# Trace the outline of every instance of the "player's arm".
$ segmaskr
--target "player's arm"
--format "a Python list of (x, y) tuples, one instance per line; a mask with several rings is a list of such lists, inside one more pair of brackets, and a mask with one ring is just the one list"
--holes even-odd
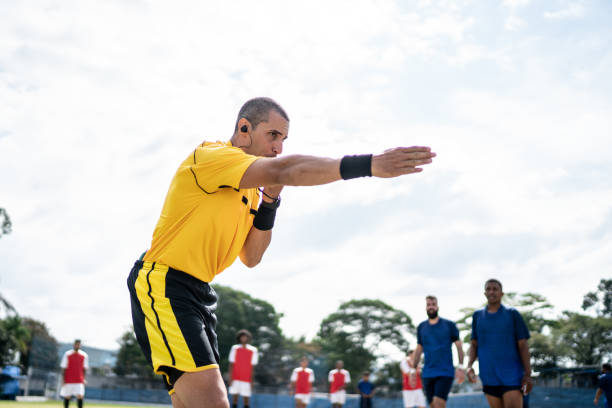
[(530, 355), (527, 339), (519, 339), (517, 342), (521, 362), (523, 366), (524, 372), (524, 376), (521, 383), (524, 395), (528, 394), (531, 390), (533, 386), (533, 382), (531, 378), (531, 374)]
[(369, 171), (373, 177), (389, 178), (423, 171), (419, 166), (430, 163), (435, 155), (428, 147), (400, 147), (390, 149), (381, 154), (372, 156), (371, 161), (349, 157), (337, 159), (300, 155), (293, 155), (277, 158), (261, 158), (253, 162), (248, 168), (241, 179), (240, 188), (255, 188), (261, 186), (275, 186), (279, 185), (308, 186), (321, 185), (340, 180), (342, 177), (340, 169), (342, 163), (345, 174), (371, 175), (360, 173), (365, 163), (370, 163)]
[(598, 388), (595, 395), (594, 400), (594, 405), (598, 405), (599, 399), (601, 396), (603, 392), (602, 388)]
[(233, 369), (234, 363), (230, 362), (229, 364), (228, 373), (228, 378), (230, 382), (232, 381)]
[(477, 358), (477, 354), (478, 344), (477, 340), (472, 339), (470, 344), (470, 348), (468, 350), (468, 357), (467, 374), (469, 381), (473, 383), (476, 382), (476, 378), (475, 373), (472, 367)]
[(421, 355), (423, 351), (423, 348), (421, 344), (417, 344), (416, 348), (415, 349), (413, 358), (412, 363), (412, 367), (418, 367), (418, 364), (420, 360)]
[(461, 340), (456, 340), (454, 343), (456, 347), (458, 355), (459, 365), (461, 367), (463, 367), (464, 357), (464, 353)]

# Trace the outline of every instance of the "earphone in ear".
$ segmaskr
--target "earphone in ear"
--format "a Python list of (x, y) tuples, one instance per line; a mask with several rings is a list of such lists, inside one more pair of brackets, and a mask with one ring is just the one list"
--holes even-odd
[(249, 130), (248, 129), (247, 125), (243, 125), (240, 129), (241, 132), (245, 133)]

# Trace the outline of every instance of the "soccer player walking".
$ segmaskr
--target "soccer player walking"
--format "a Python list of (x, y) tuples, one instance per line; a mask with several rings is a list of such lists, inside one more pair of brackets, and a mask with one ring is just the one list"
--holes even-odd
[(295, 368), (292, 373), (290, 380), (291, 391), (294, 395), (296, 406), (296, 408), (305, 408), (310, 402), (312, 385), (315, 379), (313, 370), (308, 367), (308, 359), (304, 356), (300, 362), (300, 367)]
[[(452, 343), (456, 346), (460, 366), (463, 365), (464, 354), (461, 341), (459, 339), (459, 332), (455, 323), (451, 321), (438, 316), (438, 306), (437, 297), (429, 295), (426, 299), (426, 311), (429, 319), (421, 322), (417, 328), (417, 345), (412, 363), (412, 367), (417, 367), (423, 352), (425, 356), (425, 362), (422, 374), (422, 379), (427, 401), (432, 408), (445, 408), (447, 399), (455, 376), (452, 355)], [(463, 373), (462, 368), (457, 369)]]
[(417, 367), (412, 366), (412, 362), (414, 357), (414, 350), (410, 350), (407, 356), (401, 361), (400, 366), (402, 373), (402, 393), (404, 408), (412, 408), (416, 406), (418, 408), (425, 408), (426, 403), (423, 391), (421, 376), (421, 370)]
[(346, 385), (351, 381), (349, 372), (343, 368), (343, 361), (339, 359), (336, 363), (336, 368), (330, 371), (328, 375), (328, 380), (330, 384), (330, 400), (333, 408), (340, 408), (346, 403)]
[(232, 346), (229, 357), (229, 376), (231, 380), (231, 384), (229, 388), (229, 394), (232, 395), (232, 408), (237, 408), (239, 395), (243, 397), (243, 408), (249, 408), (249, 402), (252, 392), (252, 378), (253, 366), (257, 365), (258, 361), (258, 353), (257, 348), (249, 344), (252, 337), (251, 333), (246, 330), (240, 330), (237, 334), (237, 340), (239, 344)]
[(602, 373), (598, 380), (598, 386), (594, 400), (594, 405), (598, 405), (600, 396), (604, 393), (606, 402), (606, 408), (612, 408), (612, 365), (608, 363), (604, 363), (602, 366)]
[(346, 156), (340, 159), (295, 155), (279, 158), (289, 131), (289, 117), (281, 106), (269, 98), (256, 98), (246, 102), (240, 109), (230, 141), (205, 142), (195, 148), (180, 165), (170, 185), (149, 249), (133, 266), (128, 281), (131, 296), (134, 331), (145, 356), (151, 361), (155, 372), (162, 375), (175, 408), (228, 408), (229, 403), (219, 367), (219, 357), (215, 326), (216, 293), (209, 284), (215, 276), (231, 265), (238, 256), (247, 267), (254, 267), (260, 262), (270, 242), (276, 213), (281, 203), (280, 194), (284, 186), (307, 186), (320, 185), (344, 179), (369, 176), (387, 178), (420, 172), (436, 155), (427, 147), (397, 147), (376, 155)]
[(475, 382), (475, 375), (472, 365), (478, 357), (479, 363), (479, 373), (483, 386), (483, 391), (491, 408), (523, 408), (523, 396), (531, 391), (533, 384), (531, 377), (530, 355), (527, 341), (530, 336), (528, 329), (521, 315), (516, 309), (504, 306), (501, 302), (503, 296), (502, 283), (495, 279), (489, 279), (485, 284), (485, 295), (487, 299), (487, 306), (474, 312), (472, 319), (472, 334), (468, 365), (468, 380)]
[(69, 408), (69, 402), (72, 396), (76, 397), (78, 408), (82, 408), (85, 391), (85, 381), (86, 371), (89, 367), (88, 360), (88, 354), (81, 350), (80, 351), (81, 341), (77, 339), (73, 344), (73, 349), (65, 352), (60, 363), (63, 372), (62, 373), (63, 384), (60, 391), (60, 395), (63, 399), (65, 408)]

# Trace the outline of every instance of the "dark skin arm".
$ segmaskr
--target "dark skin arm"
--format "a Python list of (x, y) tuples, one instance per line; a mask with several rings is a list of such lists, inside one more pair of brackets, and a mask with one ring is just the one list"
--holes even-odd
[(593, 402), (594, 402), (594, 405), (598, 405), (599, 401), (599, 399), (603, 393), (603, 390), (600, 388), (598, 388)]
[(525, 373), (521, 383), (524, 395), (526, 395), (530, 393), (533, 387), (533, 382), (531, 378), (531, 374), (530, 355), (528, 344), (526, 339), (520, 339), (517, 343), (518, 348), (521, 361)]
[(467, 372), (468, 380), (473, 383), (477, 382), (476, 381), (476, 376), (474, 371), (472, 367), (473, 363), (475, 362), (477, 358), (477, 354), (478, 344), (477, 340), (472, 339), (470, 347), (468, 351), (468, 368)]

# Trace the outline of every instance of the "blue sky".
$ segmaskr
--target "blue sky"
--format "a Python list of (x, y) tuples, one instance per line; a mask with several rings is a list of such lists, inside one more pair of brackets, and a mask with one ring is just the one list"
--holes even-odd
[(497, 276), (509, 291), (542, 293), (560, 310), (579, 310), (582, 295), (611, 274), (612, 254), (612, 79), (612, 5), (606, 1), (352, 1), (291, 4), (276, 1), (223, 3), (130, 1), (0, 2), (0, 203), (13, 219), (14, 231), (0, 240), (0, 290), (23, 314), (45, 321), (61, 342), (80, 337), (89, 345), (112, 348), (131, 322), (125, 280), (134, 259), (147, 247), (171, 178), (177, 166), (201, 140), (229, 139), (240, 104), (254, 96), (272, 96), (286, 108), (292, 120), (285, 152), (326, 156), (374, 152), (401, 145), (430, 145), (440, 156), (421, 174), (390, 180), (358, 180), (319, 187), (285, 188), (271, 247), (260, 266), (249, 270), (237, 262), (215, 280), (269, 301), (285, 315), (280, 324), (288, 336), (314, 336), (322, 319), (349, 298), (376, 297), (408, 312), (416, 323), (424, 318), (424, 295), (438, 294), (443, 317), (458, 318), (460, 307), (480, 305), (484, 280)]

